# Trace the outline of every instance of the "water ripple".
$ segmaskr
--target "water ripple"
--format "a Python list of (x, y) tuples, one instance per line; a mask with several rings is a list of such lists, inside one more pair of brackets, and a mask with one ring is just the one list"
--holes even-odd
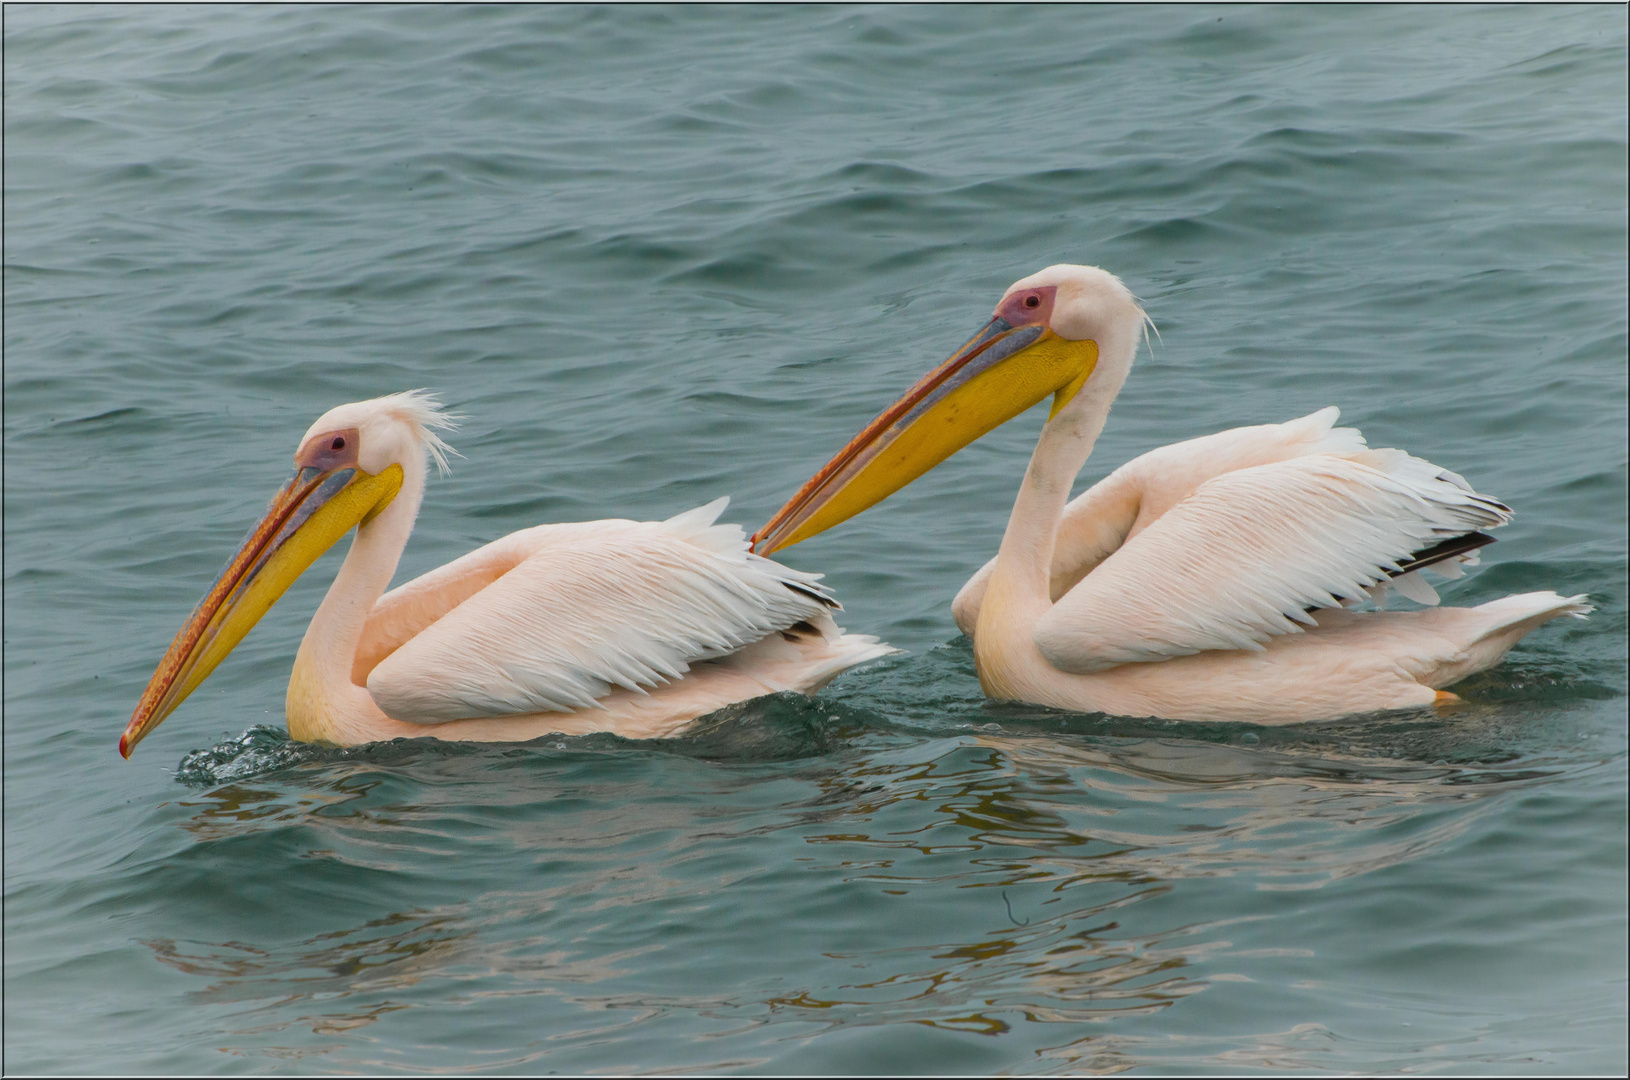
[[(101, 7), (21, 5), (5, 14), (6, 1068), (20, 1072), (414, 1071), (1013, 1072), (1284, 1070), (1623, 1072), (1626, 730), (1626, 19), (1615, 7)], [(128, 765), (113, 744), (165, 642), (282, 477), (297, 432), (337, 402), (430, 385), (467, 414), (456, 471), (428, 490), (404, 577), (540, 520), (666, 516), (725, 494), (750, 529), (899, 391), (968, 337), (1010, 280), (1052, 261), (1093, 261), (1124, 275), (1162, 329), (1128, 381), (1083, 482), (1158, 444), (1336, 405), (1378, 445), (1400, 445), (1463, 473), (1519, 511), (1478, 572), (1443, 589), (1455, 605), (1542, 587), (1591, 595), (1592, 619), (1544, 628), (1460, 691), (1462, 707), (1279, 728), (1133, 720), (987, 702), (947, 610), (958, 585), (996, 549), (1040, 416), (1005, 425), (878, 508), (785, 554), (835, 587), (847, 626), (912, 650), (839, 679), (814, 699), (775, 695), (721, 711), (678, 738), (641, 744), (603, 735), (481, 747), (418, 739), (347, 750), (292, 744), (278, 724), (290, 661), (339, 556), (320, 561)]]

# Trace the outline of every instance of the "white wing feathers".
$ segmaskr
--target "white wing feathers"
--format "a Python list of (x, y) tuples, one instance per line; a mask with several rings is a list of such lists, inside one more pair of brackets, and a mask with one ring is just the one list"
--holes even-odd
[(1328, 406), (1308, 415), (1282, 423), (1235, 428), (1157, 448), (1121, 466), (1102, 483), (1121, 477), (1137, 492), (1137, 514), (1126, 536), (1132, 538), (1207, 481), (1222, 474), (1264, 464), (1318, 454), (1350, 454), (1367, 450), (1367, 442), (1356, 428), (1334, 428), (1341, 415), (1338, 407)]
[(723, 499), (662, 522), (608, 521), (525, 530), (499, 543), (531, 543), (532, 552), (385, 658), (367, 677), (368, 690), (385, 714), (404, 721), (434, 723), (455, 719), (595, 708), (598, 699), (619, 688), (640, 692), (683, 675), (694, 662), (722, 656), (801, 621), (819, 620), (836, 604), (817, 579), (750, 553), (740, 527), (713, 523), (728, 501)]
[[(1058, 601), (1099, 563), (1209, 480), (1227, 472), (1308, 455), (1351, 453), (1366, 450), (1366, 443), (1358, 429), (1333, 427), (1341, 415), (1338, 407), (1330, 406), (1288, 422), (1236, 428), (1160, 447), (1127, 462), (1067, 504), (1057, 532), (1050, 581), (1051, 599)], [(970, 579), (953, 602), (953, 616), (962, 632), (974, 637), (979, 608), (995, 561), (993, 557)]]
[(1066, 594), (1038, 623), (1033, 639), (1047, 659), (1060, 670), (1085, 674), (1129, 662), (1158, 661), (1208, 650), (1259, 649), (1270, 636), (1296, 632), (1311, 621), (1305, 608), (1333, 606), (1384, 580), (1410, 554), (1441, 539), (1509, 522), (1509, 508), (1472, 490), (1461, 477), (1396, 449), (1314, 454), (1228, 472), (1208, 480), (1120, 547)]

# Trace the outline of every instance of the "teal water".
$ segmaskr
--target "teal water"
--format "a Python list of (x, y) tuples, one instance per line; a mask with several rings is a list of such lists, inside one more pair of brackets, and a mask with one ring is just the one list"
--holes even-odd
[[(1626, 13), (1624, 7), (1265, 8), (4, 8), (5, 377), (4, 1068), (14, 1072), (658, 1071), (765, 1072), (1623, 1071), (1626, 1067)], [(433, 481), (401, 572), (414, 575), (508, 531), (545, 521), (666, 516), (726, 493), (750, 530), (887, 401), (977, 329), (1006, 283), (1056, 260), (1096, 263), (1123, 275), (1158, 323), (1082, 482), (1162, 442), (1335, 405), (1378, 446), (1399, 445), (1459, 472), (1518, 511), (1477, 572), (1442, 589), (1451, 604), (1543, 587), (1592, 595), (1594, 616), (1547, 626), (1462, 688), (1462, 709), (1275, 728), (1134, 721), (985, 703), (947, 606), (958, 585), (993, 552), (1043, 414), (1015, 420), (866, 516), (783, 554), (837, 589), (846, 623), (911, 651), (842, 678), (817, 697), (746, 702), (661, 743), (591, 737), (492, 747), (406, 742), (341, 751), (289, 744), (280, 722), (294, 648), (341, 555), (323, 558), (197, 694), (123, 763), (115, 741), (167, 641), (281, 480), (299, 433), (332, 404), (427, 385), (465, 415), (452, 476)]]

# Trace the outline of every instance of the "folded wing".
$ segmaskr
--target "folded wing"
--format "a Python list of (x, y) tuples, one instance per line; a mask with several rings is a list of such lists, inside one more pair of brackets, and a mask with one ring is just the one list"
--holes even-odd
[(572, 526), (543, 526), (505, 539), (526, 549), (513, 565), (394, 650), (368, 673), (367, 688), (381, 709), (392, 718), (419, 723), (590, 708), (617, 688), (642, 692), (685, 675), (691, 664), (728, 654), (777, 631), (820, 616), (838, 605), (812, 576), (749, 553), (741, 528), (712, 524), (727, 502), (721, 500), (664, 522), (605, 521)]
[[(1056, 602), (1107, 557), (1207, 481), (1228, 472), (1312, 454), (1357, 452), (1367, 448), (1362, 435), (1354, 428), (1335, 428), (1340, 409), (1330, 406), (1289, 422), (1236, 428), (1160, 447), (1130, 460), (1068, 503), (1056, 534), (1050, 586), (1051, 598)], [(974, 637), (979, 608), (995, 561), (993, 557), (968, 581), (953, 602), (953, 616), (962, 632)]]
[(1158, 661), (1208, 650), (1259, 649), (1273, 635), (1297, 632), (1310, 621), (1305, 609), (1333, 606), (1388, 578), (1416, 552), (1442, 540), (1505, 524), (1512, 515), (1502, 503), (1474, 492), (1461, 477), (1396, 449), (1316, 454), (1231, 471), (1208, 480), (1129, 539), (1062, 597), (1037, 625), (1033, 639), (1046, 658), (1060, 670), (1084, 674), (1131, 662)]

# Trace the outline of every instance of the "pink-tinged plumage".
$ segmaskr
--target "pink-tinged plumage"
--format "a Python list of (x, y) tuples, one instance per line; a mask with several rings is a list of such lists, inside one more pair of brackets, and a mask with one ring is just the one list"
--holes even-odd
[[(1456, 578), (1511, 511), (1447, 470), (1394, 449), (1370, 450), (1357, 430), (1337, 427), (1334, 406), (1286, 423), (1234, 429), (1158, 449), (1126, 464), (1071, 502), (1068, 496), (1130, 371), (1147, 319), (1118, 278), (1097, 268), (1059, 264), (1010, 286), (985, 328), (859, 435), (756, 535), (764, 551), (773, 552), (861, 512), (990, 427), (1052, 393), (1055, 405), (1027, 468), (998, 553), (964, 586), (952, 605), (956, 623), (973, 641), (979, 678), (989, 696), (1083, 711), (1180, 719), (1285, 723), (1453, 700), (1439, 689), (1497, 663), (1519, 638), (1550, 619), (1590, 612), (1586, 597), (1540, 592), (1511, 596), (1474, 608), (1404, 612), (1347, 610), (1391, 590), (1428, 605), (1439, 602), (1423, 571)], [(932, 417), (940, 442), (911, 429), (910, 416)], [(960, 443), (943, 439), (946, 425), (964, 425)]]
[[(526, 740), (543, 734), (606, 731), (633, 738), (669, 736), (695, 718), (737, 701), (783, 691), (813, 692), (850, 667), (897, 651), (866, 635), (845, 634), (831, 619), (831, 595), (811, 576), (750, 554), (739, 526), (713, 524), (729, 500), (721, 499), (662, 522), (615, 520), (539, 526), (508, 535), (376, 598), (340, 676), (351, 628), (331, 625), (319, 612), (298, 656), (287, 708), (291, 732), (299, 738), (344, 744), (407, 736), (484, 741)], [(352, 554), (370, 555), (360, 533)]]
[(1047, 423), (1028, 469), (998, 556), (965, 587), (953, 606), (958, 622), (973, 638), (982, 682), (992, 695), (1079, 710), (1221, 721), (1294, 722), (1434, 703), (1442, 688), (1499, 662), (1519, 638), (1551, 618), (1588, 613), (1587, 599), (1544, 592), (1507, 597), (1476, 608), (1355, 612), (1339, 606), (1390, 585), (1437, 600), (1416, 572), (1394, 580), (1387, 575), (1412, 553), (1446, 537), (1498, 527), (1511, 519), (1507, 507), (1473, 491), (1460, 476), (1397, 450), (1367, 450), (1358, 431), (1334, 428), (1334, 407), (1285, 424), (1239, 429), (1163, 448), (1131, 462), (1066, 506), (1069, 488), (1084, 463), (1131, 366), (1145, 316), (1119, 280), (1095, 267), (1054, 267), (1012, 287), (1059, 286), (1051, 326), (1071, 320), (1071, 335), (1098, 341), (1099, 363), (1079, 395)]
[(738, 701), (782, 691), (813, 692), (846, 669), (897, 651), (866, 635), (845, 634), (831, 618), (838, 605), (818, 579), (751, 553), (740, 527), (716, 524), (727, 498), (658, 522), (615, 520), (540, 526), (513, 533), (386, 593), (419, 511), (429, 459), (444, 467), (449, 449), (435, 432), (450, 425), (429, 396), (414, 392), (337, 407), (316, 422), (301, 441), (294, 478), (178, 636), (139, 704), (120, 745), (126, 756), (208, 673), (320, 551), (355, 526), (355, 540), (298, 649), (285, 703), (289, 731), (295, 739), (347, 745), (403, 737), (502, 742), (601, 731), (636, 738), (670, 736), (698, 717)]

